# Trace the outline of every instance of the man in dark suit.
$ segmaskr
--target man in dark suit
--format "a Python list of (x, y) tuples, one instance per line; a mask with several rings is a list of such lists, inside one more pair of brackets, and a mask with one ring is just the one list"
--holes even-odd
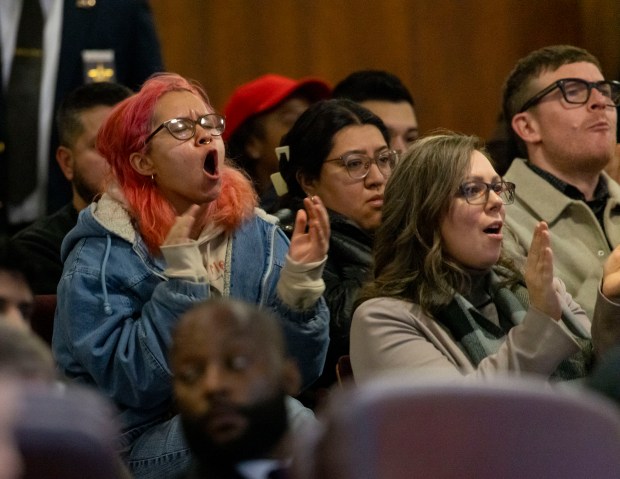
[[(0, 184), (0, 232), (10, 230), (8, 224), (28, 223), (47, 212), (51, 213), (66, 204), (71, 199), (71, 189), (54, 158), (58, 140), (51, 112), (55, 111), (66, 94), (82, 84), (94, 81), (114, 81), (125, 85), (134, 90), (153, 73), (164, 69), (158, 37), (148, 0), (41, 0), (45, 34), (43, 46), (43, 66), (41, 86), (41, 105), (47, 105), (39, 114), (39, 123), (50, 144), (39, 144), (39, 162), (47, 162), (43, 170), (39, 164), (39, 172), (47, 170), (47, 176), (37, 178), (38, 199), (31, 202), (36, 206), (20, 215), (10, 214), (7, 210), (13, 207), (18, 210), (20, 205), (6, 205), (6, 185)], [(10, 65), (10, 53), (6, 51), (15, 42), (20, 18), (21, 6), (26, 0), (4, 0), (0, 6), (0, 16), (5, 18), (0, 24), (2, 44), (3, 86), (2, 92), (6, 94)], [(0, 178), (6, 178), (7, 167), (4, 152), (10, 153), (11, 144), (4, 144), (4, 126), (0, 120)], [(5, 101), (0, 94), (0, 109)], [(53, 78), (55, 85), (50, 85), (49, 78)], [(12, 218), (7, 221), (7, 214)]]

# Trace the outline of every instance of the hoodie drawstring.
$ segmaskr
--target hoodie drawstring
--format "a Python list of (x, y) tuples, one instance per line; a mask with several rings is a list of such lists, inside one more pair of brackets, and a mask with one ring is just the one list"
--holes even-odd
[(113, 313), (109, 300), (105, 278), (106, 268), (111, 248), (111, 238), (109, 234), (106, 237), (106, 247), (101, 267), (101, 283), (103, 294), (104, 301), (103, 302), (103, 309), (105, 314), (110, 315)]

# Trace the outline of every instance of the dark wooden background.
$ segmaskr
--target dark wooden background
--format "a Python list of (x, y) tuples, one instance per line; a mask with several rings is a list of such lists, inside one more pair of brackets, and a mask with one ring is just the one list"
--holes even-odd
[(353, 70), (368, 68), (386, 69), (400, 76), (413, 93), (422, 133), (441, 127), (488, 137), (492, 134), (500, 105), (501, 85), (517, 59), (534, 49), (550, 44), (569, 43), (586, 48), (600, 58), (607, 77), (616, 79), (620, 74), (620, 1), (614, 0), (237, 0), (151, 0), (168, 70), (199, 80), (205, 86), (214, 106), (220, 110), (236, 86), (264, 73), (273, 72), (293, 77), (318, 76), (334, 84)]

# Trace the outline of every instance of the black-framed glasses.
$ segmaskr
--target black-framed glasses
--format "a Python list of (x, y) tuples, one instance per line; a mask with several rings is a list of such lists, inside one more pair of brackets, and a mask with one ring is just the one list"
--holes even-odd
[(536, 94), (523, 104), (519, 112), (520, 114), (540, 102), (542, 98), (556, 89), (560, 90), (565, 101), (572, 104), (584, 104), (588, 102), (593, 88), (597, 89), (606, 98), (606, 106), (610, 106), (614, 107), (620, 105), (620, 82), (604, 80), (595, 82), (589, 82), (585, 80), (577, 78), (564, 78), (556, 81)]
[(206, 130), (213, 136), (221, 136), (225, 129), (225, 116), (213, 113), (201, 116), (196, 121), (189, 118), (175, 118), (165, 121), (146, 138), (145, 145), (160, 131), (165, 128), (175, 138), (179, 140), (187, 140), (193, 137), (196, 131), (196, 125), (199, 125)]
[(374, 158), (362, 153), (354, 152), (347, 153), (337, 158), (327, 160), (323, 163), (338, 161), (341, 162), (352, 179), (363, 179), (369, 174), (371, 163), (374, 162), (377, 166), (379, 170), (385, 178), (389, 177), (399, 158), (398, 152), (394, 150), (387, 150), (380, 153)]
[(499, 196), (505, 205), (513, 204), (516, 186), (513, 182), (500, 181), (495, 183), (487, 183), (480, 181), (468, 181), (459, 186), (459, 195), (463, 197), (466, 201), (468, 203), (472, 205), (479, 205), (486, 204), (488, 200), (490, 191), (492, 191)]

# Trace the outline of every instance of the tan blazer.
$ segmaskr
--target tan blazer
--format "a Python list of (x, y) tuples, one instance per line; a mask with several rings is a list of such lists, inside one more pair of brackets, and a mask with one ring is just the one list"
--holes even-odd
[(613, 248), (620, 243), (620, 186), (605, 173), (603, 175), (607, 181), (610, 195), (604, 214), (605, 233), (591, 210), (584, 202), (570, 199), (530, 169), (522, 159), (515, 159), (503, 179), (516, 183), (516, 199), (514, 204), (506, 206), (506, 223), (508, 227), (504, 232), (504, 246), (508, 251), (521, 255), (527, 255), (535, 226), (542, 219), (549, 225), (554, 256), (554, 274), (564, 282), (568, 291), (587, 313), (592, 318), (596, 300), (598, 285), (601, 279), (603, 263), (611, 252), (610, 243)]
[[(486, 377), (509, 372), (519, 374), (535, 374), (547, 377), (555, 370), (561, 361), (578, 351), (579, 347), (566, 327), (531, 306), (527, 312), (523, 323), (512, 328), (497, 353), (484, 358), (476, 368), (459, 346), (449, 331), (432, 317), (423, 313), (419, 305), (402, 300), (387, 298), (374, 298), (363, 303), (354, 311), (350, 339), (350, 353), (353, 372), (357, 382), (381, 373), (400, 369), (432, 375)], [(592, 333), (595, 351), (603, 352), (620, 340), (620, 304), (611, 303), (600, 294)], [(555, 286), (563, 306), (571, 310), (585, 331), (590, 332), (591, 323), (584, 311), (567, 293), (562, 282), (556, 279)]]

